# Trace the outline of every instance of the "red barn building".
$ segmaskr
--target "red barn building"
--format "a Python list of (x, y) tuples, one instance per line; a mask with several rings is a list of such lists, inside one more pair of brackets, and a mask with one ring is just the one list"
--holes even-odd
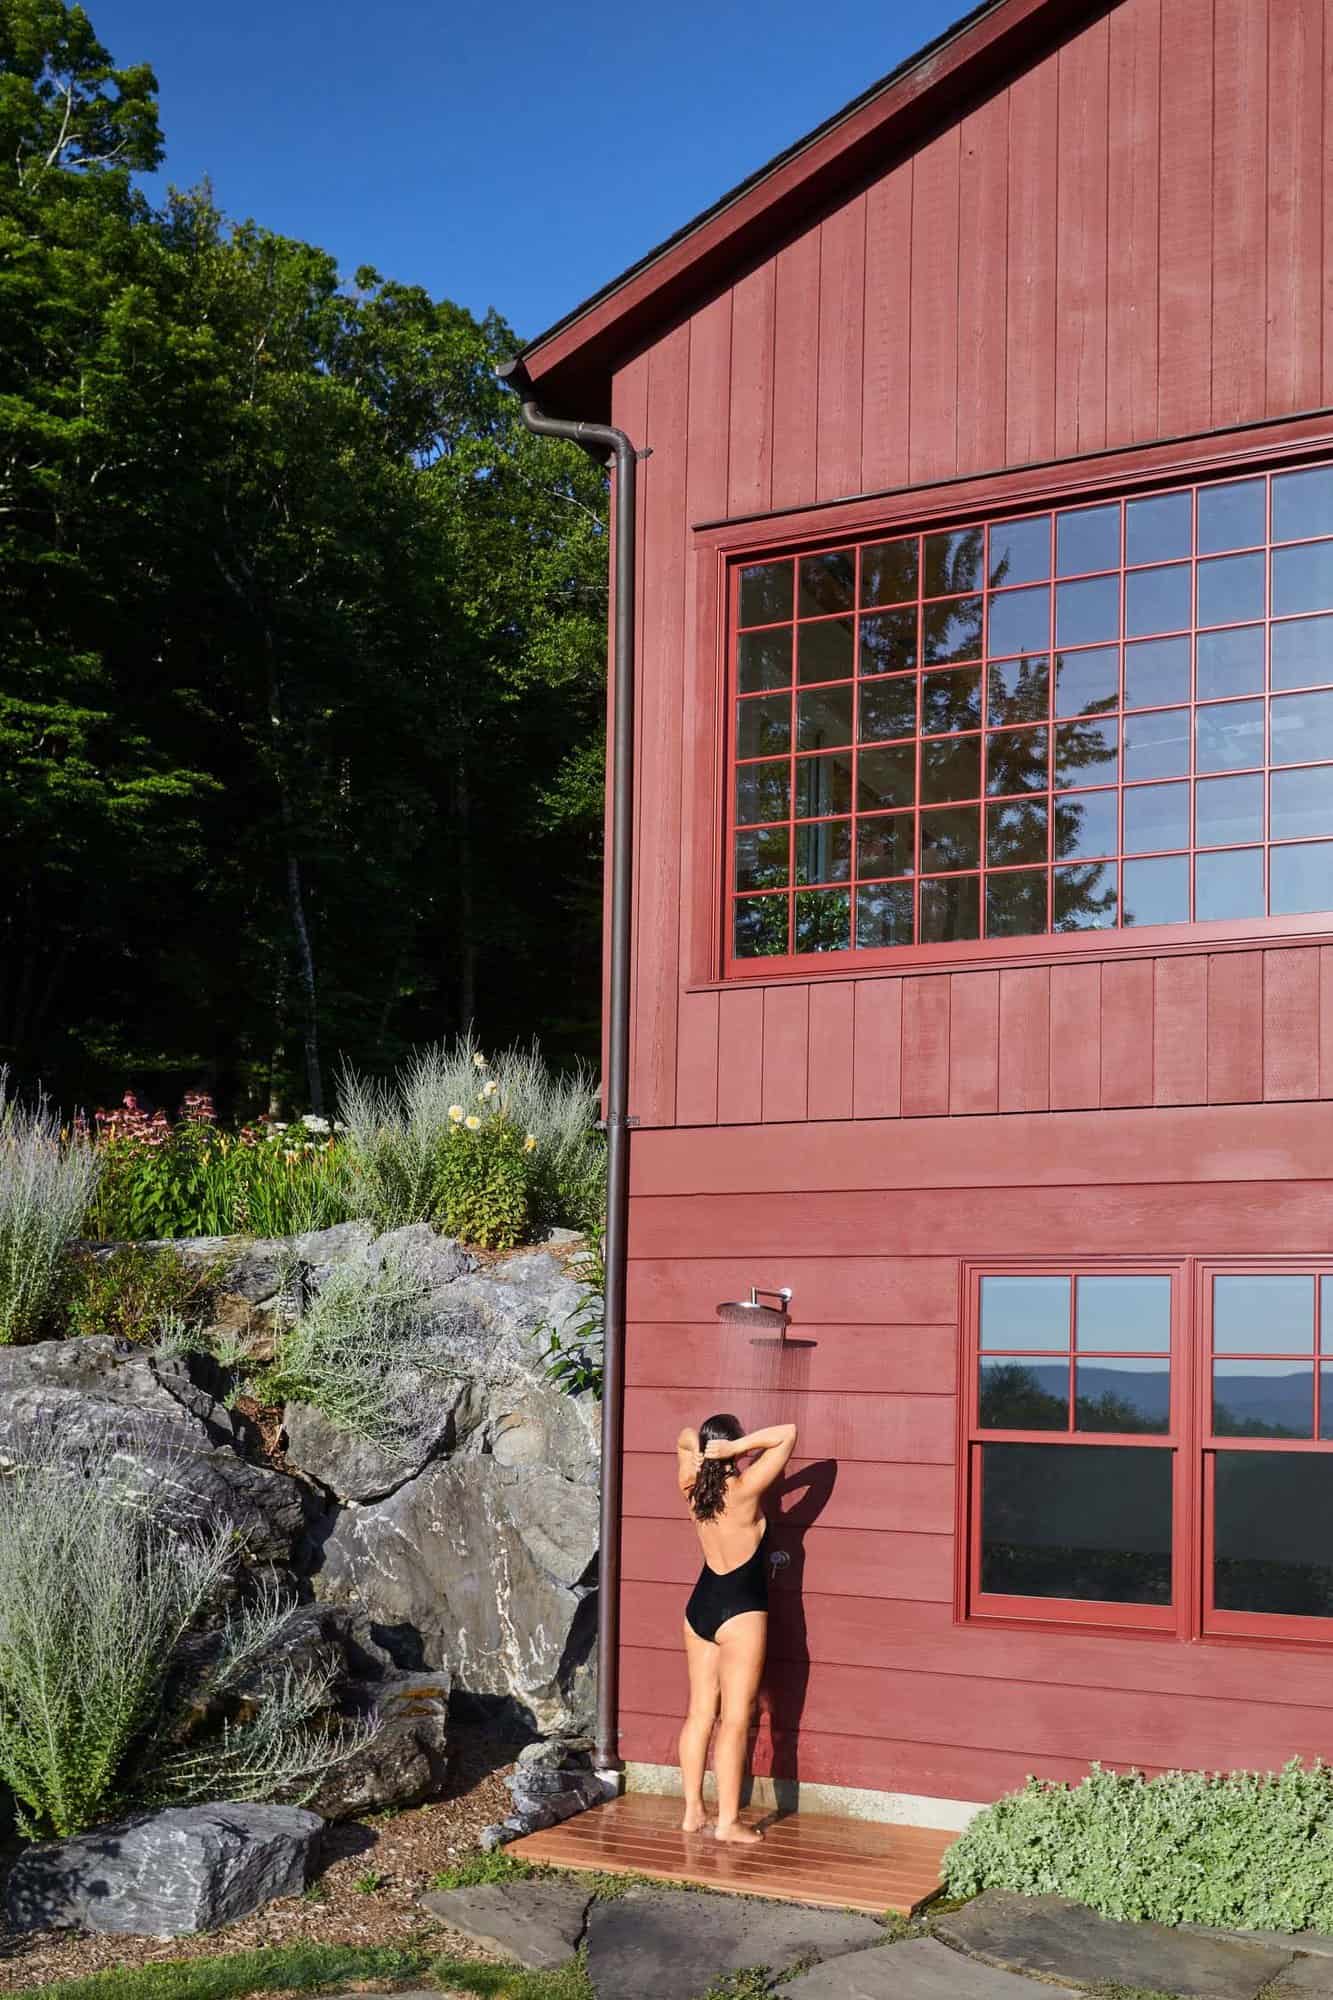
[[(675, 1433), (717, 1409), (801, 1424), (799, 1473), (782, 1499), (772, 1647), (755, 1767), (852, 1809), (949, 1826), (1033, 1773), (1076, 1780), (1095, 1758), (1120, 1767), (1262, 1767), (1333, 1750), (1333, 0), (993, 0), (532, 345), (523, 361), (544, 409), (621, 426), (641, 449), (631, 1056), (631, 1146), (618, 1739), (631, 1787), (668, 1786), (686, 1688), (679, 1620), (699, 1555), (673, 1483)], [(791, 1342), (758, 1346), (714, 1311), (752, 1286), (793, 1288)]]

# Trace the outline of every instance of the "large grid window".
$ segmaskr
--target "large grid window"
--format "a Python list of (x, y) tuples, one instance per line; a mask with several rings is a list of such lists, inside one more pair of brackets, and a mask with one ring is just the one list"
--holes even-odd
[(1314, 466), (737, 565), (733, 575), (729, 930), (733, 960), (1080, 931), (1299, 915), (1333, 907), (1333, 466)]
[(984, 1271), (971, 1275), (967, 1372), (968, 1607), (970, 1614), (1169, 1630), (1183, 1638), (1236, 1635), (1333, 1641), (1333, 1268), (1194, 1267), (1185, 1259), (1173, 1267)]

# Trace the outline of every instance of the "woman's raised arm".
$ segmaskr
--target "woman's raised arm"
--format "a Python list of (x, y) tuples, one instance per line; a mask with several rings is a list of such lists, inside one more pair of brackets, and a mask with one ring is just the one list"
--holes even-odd
[(797, 1425), (789, 1423), (768, 1427), (733, 1441), (713, 1441), (707, 1447), (703, 1456), (710, 1458), (733, 1458), (752, 1452), (758, 1453), (758, 1457), (740, 1476), (738, 1484), (742, 1490), (752, 1495), (764, 1492), (777, 1480), (791, 1456), (797, 1441)]
[(678, 1485), (681, 1493), (688, 1493), (693, 1484), (702, 1461), (698, 1432), (688, 1426), (680, 1432), (676, 1443), (678, 1466)]

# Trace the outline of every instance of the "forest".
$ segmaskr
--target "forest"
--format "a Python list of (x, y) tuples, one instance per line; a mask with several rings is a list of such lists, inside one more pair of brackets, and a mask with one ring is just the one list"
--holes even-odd
[(323, 249), (221, 214), (207, 185), (150, 201), (139, 180), (165, 157), (156, 80), (148, 61), (119, 66), (83, 10), (62, 0), (0, 0), (0, 1064), (69, 1111), (116, 1099), (127, 1086), (173, 1109), (187, 1090), (209, 1090), (226, 1116), (330, 1111), (340, 1072), (387, 1073), (420, 1044), (480, 1026), (491, 1046), (534, 1035), (557, 1063), (597, 1053), (606, 590), (606, 479), (578, 449), (531, 438), (492, 368), (520, 343), (507, 325), (365, 267), (345, 277)]

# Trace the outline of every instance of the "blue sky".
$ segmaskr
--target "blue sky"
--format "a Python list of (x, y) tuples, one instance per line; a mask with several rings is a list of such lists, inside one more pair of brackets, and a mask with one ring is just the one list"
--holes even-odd
[[(158, 72), (168, 153), (164, 179), (186, 186), (208, 174), (223, 209), (325, 246), (348, 272), (363, 262), (481, 311), (495, 304), (524, 338), (533, 336), (967, 10), (966, 0), (674, 0), (655, 8), (606, 0), (512, 0), (507, 8), (454, 0), (224, 0), (83, 0), (117, 62), (150, 61)], [(617, 116), (623, 110), (630, 143), (618, 151)]]

